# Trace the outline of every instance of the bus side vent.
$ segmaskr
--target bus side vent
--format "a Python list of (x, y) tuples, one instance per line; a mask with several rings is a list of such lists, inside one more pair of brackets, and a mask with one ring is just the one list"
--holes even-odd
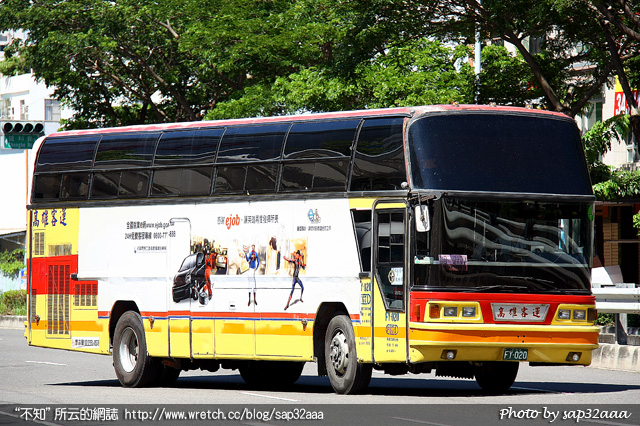
[(49, 265), (48, 269), (47, 286), (47, 311), (47, 321), (48, 319), (47, 332), (50, 335), (69, 335), (69, 265)]
[(75, 285), (74, 290), (74, 306), (79, 307), (97, 307), (97, 283), (80, 283)]
[(37, 292), (35, 288), (31, 288), (31, 292), (29, 301), (30, 303), (30, 322), (36, 322), (35, 318), (36, 316), (36, 310), (37, 302), (36, 304), (37, 296)]

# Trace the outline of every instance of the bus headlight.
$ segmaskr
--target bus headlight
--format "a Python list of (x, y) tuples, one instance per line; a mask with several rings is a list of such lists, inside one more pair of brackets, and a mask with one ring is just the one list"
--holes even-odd
[(462, 310), (462, 316), (465, 317), (475, 317), (476, 315), (476, 308), (474, 307), (463, 307)]
[(455, 306), (445, 306), (443, 310), (443, 316), (448, 317), (457, 317), (458, 315), (458, 308)]
[(576, 320), (580, 320), (582, 321), (586, 319), (586, 310), (574, 310), (573, 313), (573, 319)]
[(567, 320), (571, 319), (571, 310), (567, 309), (560, 309), (558, 312), (558, 319), (563, 320)]

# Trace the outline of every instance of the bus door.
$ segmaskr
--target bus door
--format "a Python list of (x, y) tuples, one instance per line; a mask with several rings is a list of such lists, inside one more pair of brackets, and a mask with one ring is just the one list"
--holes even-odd
[(191, 312), (193, 299), (186, 289), (177, 294), (174, 287), (174, 277), (179, 274), (184, 274), (181, 269), (187, 269), (188, 263), (187, 257), (191, 256), (191, 224), (188, 218), (173, 218), (169, 221), (172, 225), (169, 229), (173, 237), (170, 237), (167, 249), (167, 274), (168, 286), (167, 295), (168, 345), (170, 357), (191, 357), (192, 353), (191, 320)]
[(373, 207), (373, 247), (372, 251), (373, 295), (373, 318), (372, 323), (373, 357), (375, 362), (405, 362), (407, 358), (407, 322), (406, 309), (408, 272), (406, 267), (407, 247), (407, 207), (405, 201), (377, 201)]

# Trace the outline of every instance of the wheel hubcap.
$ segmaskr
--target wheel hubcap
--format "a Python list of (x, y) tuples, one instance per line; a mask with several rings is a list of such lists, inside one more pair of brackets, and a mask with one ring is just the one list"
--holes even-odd
[(120, 362), (123, 369), (128, 373), (134, 370), (137, 363), (138, 355), (138, 342), (136, 334), (130, 327), (123, 331), (123, 335), (119, 347)]
[(346, 338), (345, 334), (341, 331), (337, 331), (333, 338), (331, 342), (330, 353), (330, 358), (333, 365), (334, 369), (339, 375), (343, 375), (346, 371), (349, 357), (349, 349)]

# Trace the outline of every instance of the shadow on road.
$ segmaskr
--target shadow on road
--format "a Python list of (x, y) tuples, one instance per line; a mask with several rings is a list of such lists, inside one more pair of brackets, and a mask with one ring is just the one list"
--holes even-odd
[[(472, 380), (449, 380), (438, 378), (427, 378), (423, 379), (391, 377), (378, 378), (373, 377), (366, 394), (380, 396), (442, 397), (471, 397), (496, 396), (485, 392)], [(197, 375), (180, 377), (173, 388), (180, 389), (251, 391), (259, 390), (266, 391), (282, 391), (301, 394), (334, 394), (327, 377), (302, 376), (294, 385), (284, 388), (278, 386), (257, 388), (245, 384), (239, 374), (235, 375), (231, 374), (221, 375), (209, 374), (211, 375)], [(640, 389), (640, 385), (618, 384), (572, 383), (548, 383), (517, 381), (506, 395), (536, 395), (552, 393), (590, 394), (595, 393), (614, 393)], [(53, 386), (120, 387), (120, 383), (116, 379), (78, 382), (52, 383)]]

